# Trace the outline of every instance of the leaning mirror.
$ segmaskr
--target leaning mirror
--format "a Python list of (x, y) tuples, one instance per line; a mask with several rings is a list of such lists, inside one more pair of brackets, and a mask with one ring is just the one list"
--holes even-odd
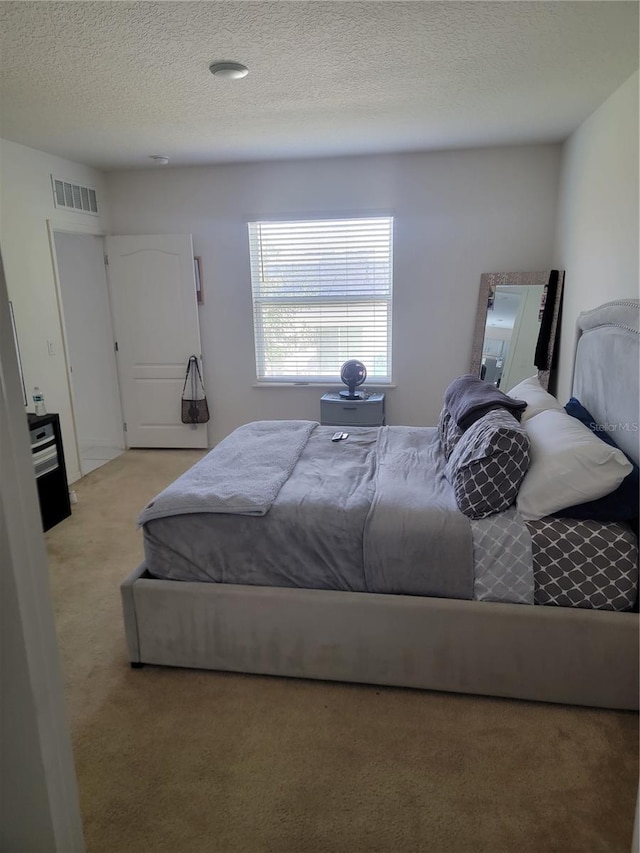
[(506, 392), (524, 379), (537, 374), (543, 388), (552, 391), (555, 378), (555, 361), (557, 357), (564, 275), (563, 271), (555, 271), (524, 273), (498, 273), (482, 274), (481, 279), (470, 372)]

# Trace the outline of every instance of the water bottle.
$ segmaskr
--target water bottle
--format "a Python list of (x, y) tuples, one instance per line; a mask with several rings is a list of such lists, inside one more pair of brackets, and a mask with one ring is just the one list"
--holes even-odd
[(35, 413), (37, 415), (47, 415), (44, 399), (44, 395), (38, 387), (35, 387), (33, 393), (33, 398)]

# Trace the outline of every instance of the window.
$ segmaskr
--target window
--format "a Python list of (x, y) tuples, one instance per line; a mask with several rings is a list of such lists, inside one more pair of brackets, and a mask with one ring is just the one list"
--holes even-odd
[(389, 382), (391, 378), (392, 250), (393, 218), (357, 218), (359, 219), (249, 222), (249, 233), (257, 375), (258, 381), (301, 382), (337, 382), (342, 362), (354, 358), (364, 361), (368, 372), (367, 382)]

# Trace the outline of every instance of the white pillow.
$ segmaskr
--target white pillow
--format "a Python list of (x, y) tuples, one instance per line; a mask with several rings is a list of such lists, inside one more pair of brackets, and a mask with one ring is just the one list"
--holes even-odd
[(563, 407), (556, 398), (543, 389), (538, 379), (537, 374), (531, 377), (522, 381), (508, 392), (508, 396), (527, 402), (527, 407), (522, 414), (521, 419), (521, 423), (525, 422), (536, 415), (544, 411), (552, 409), (563, 410)]
[(633, 468), (623, 452), (605, 443), (587, 427), (563, 411), (548, 409), (530, 418), (524, 425), (530, 440), (531, 464), (521, 484), (517, 500), (517, 509), (525, 520), (536, 520), (571, 506), (600, 498), (616, 489)]

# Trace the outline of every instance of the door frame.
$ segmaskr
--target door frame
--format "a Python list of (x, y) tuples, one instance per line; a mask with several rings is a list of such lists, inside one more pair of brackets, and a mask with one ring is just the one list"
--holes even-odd
[[(74, 442), (81, 477), (84, 476), (78, 436), (76, 409), (67, 330), (64, 312), (64, 307), (60, 274), (55, 243), (55, 232), (104, 238), (108, 236), (105, 231), (93, 228), (82, 229), (55, 224), (48, 218), (46, 223), (51, 257), (62, 343), (66, 378), (73, 424)], [(111, 325), (113, 331), (113, 316), (111, 296), (108, 277), (105, 273)], [(116, 368), (116, 378), (118, 389), (118, 398), (120, 406), (120, 419), (122, 423), (122, 397), (118, 372)], [(122, 433), (122, 440), (125, 450), (128, 449), (127, 437), (123, 428)]]
[[(50, 850), (81, 853), (85, 850), (76, 775), (60, 665), (60, 654), (55, 629), (44, 538), (42, 528), (18, 367), (8, 317), (8, 295), (0, 256), (0, 315), (4, 334), (0, 338), (0, 428), (3, 438), (0, 448), (3, 476), (0, 486), (0, 551), (3, 556), (2, 572), (7, 574), (7, 594), (15, 605), (12, 609), (19, 624), (16, 628), (22, 635), (20, 642), (10, 649), (9, 666), (17, 665), (23, 677), (13, 694), (22, 699), (21, 706), (34, 723), (30, 726), (33, 745), (41, 757), (39, 780), (46, 790), (49, 808), (44, 812), (41, 802), (34, 807), (33, 820), (42, 827), (44, 821), (50, 822)], [(27, 800), (23, 790), (20, 801)]]

